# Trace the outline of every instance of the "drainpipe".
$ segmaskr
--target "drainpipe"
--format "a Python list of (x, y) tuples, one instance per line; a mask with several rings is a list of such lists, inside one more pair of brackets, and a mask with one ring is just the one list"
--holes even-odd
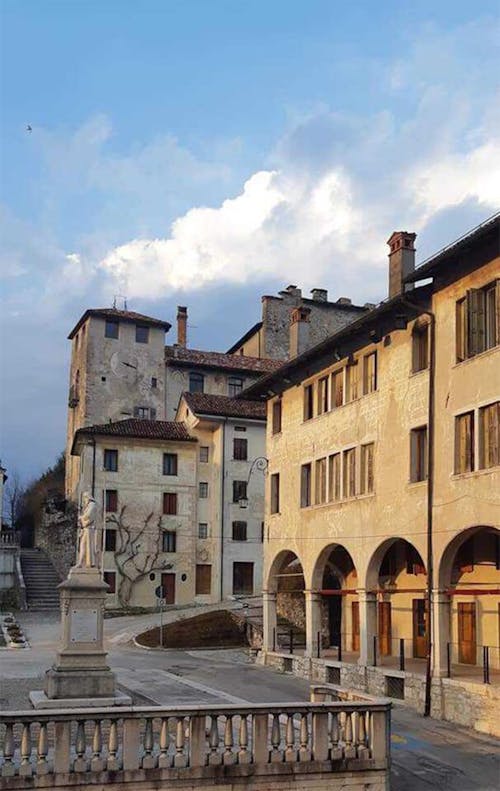
[[(428, 421), (428, 466), (427, 507), (427, 585), (426, 592), (427, 626), (426, 667), (424, 716), (430, 716), (431, 709), (432, 657), (432, 631), (433, 627), (432, 596), (434, 571), (433, 566), (433, 511), (434, 485), (435, 409), (435, 348), (436, 326), (435, 314), (429, 310), (424, 310), (424, 314), (430, 318), (429, 359)], [(418, 308), (412, 301), (402, 297), (402, 303), (412, 308)]]
[(93, 449), (92, 458), (92, 472), (91, 487), (91, 491), (92, 497), (95, 497), (95, 479), (96, 457), (96, 441), (94, 437), (92, 440)]
[(221, 524), (220, 547), (220, 598), (222, 602), (224, 597), (223, 576), (224, 550), (224, 536), (225, 514), (225, 442), (227, 418), (224, 418), (222, 426), (222, 449), (221, 472)]

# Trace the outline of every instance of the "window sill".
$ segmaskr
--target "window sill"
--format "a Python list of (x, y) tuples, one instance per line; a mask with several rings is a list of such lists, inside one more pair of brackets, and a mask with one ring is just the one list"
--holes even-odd
[(429, 373), (429, 367), (428, 367), (415, 371), (410, 371), (409, 377), (412, 378), (421, 376), (422, 374)]
[(428, 483), (428, 479), (426, 478), (427, 479), (416, 481), (408, 481), (408, 486), (412, 488), (422, 487), (426, 485)]
[(500, 351), (500, 346), (498, 343), (496, 346), (492, 347), (481, 352), (473, 356), (461, 361), (457, 361), (452, 365), (452, 369), (459, 368), (480, 358), (483, 358), (496, 352)]
[(373, 391), (365, 394), (365, 393), (349, 401), (347, 401), (341, 405), (332, 408), (327, 411), (320, 414), (314, 415), (313, 417), (302, 420), (302, 424), (307, 424), (337, 412), (368, 397), (376, 395), (380, 391), (377, 389)]
[(374, 497), (376, 493), (374, 492), (370, 492), (342, 498), (337, 500), (332, 500), (324, 503), (314, 504), (307, 506), (300, 506), (300, 511), (310, 511), (324, 508), (334, 506), (349, 504), (354, 502), (366, 500)]
[(482, 468), (477, 470), (469, 471), (461, 473), (453, 473), (449, 476), (451, 480), (462, 480), (472, 478), (480, 477), (494, 472), (499, 470), (499, 465), (495, 465), (495, 466), (487, 468)]

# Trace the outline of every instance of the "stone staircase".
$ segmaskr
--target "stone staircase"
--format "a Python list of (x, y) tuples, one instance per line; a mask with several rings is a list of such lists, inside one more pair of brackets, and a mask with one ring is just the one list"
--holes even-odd
[(57, 589), (60, 580), (51, 562), (43, 550), (37, 549), (23, 549), (21, 551), (21, 566), (25, 584), (28, 609), (38, 611), (59, 609), (60, 604), (59, 593)]

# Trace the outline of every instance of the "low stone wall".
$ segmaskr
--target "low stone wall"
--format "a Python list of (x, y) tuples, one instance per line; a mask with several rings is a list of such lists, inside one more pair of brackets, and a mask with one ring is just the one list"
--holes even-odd
[(61, 580), (66, 578), (70, 568), (75, 562), (77, 538), (77, 510), (74, 504), (51, 499), (46, 502), (43, 511), (40, 524), (36, 526), (35, 535), (35, 545), (46, 552)]

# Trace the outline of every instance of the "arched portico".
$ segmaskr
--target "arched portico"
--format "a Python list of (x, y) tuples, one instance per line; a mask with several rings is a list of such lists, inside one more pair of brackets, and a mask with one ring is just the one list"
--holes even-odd
[(306, 613), (304, 592), (305, 584), (302, 564), (296, 553), (290, 550), (282, 550), (275, 557), (268, 571), (266, 589), (263, 595), (264, 649), (269, 651), (278, 649), (279, 638), (278, 619), (284, 620), (296, 631), (305, 632), (306, 626)]
[[(346, 651), (358, 654), (360, 646), (359, 613), (357, 586), (357, 571), (352, 556), (342, 544), (330, 544), (322, 550), (316, 561), (312, 572), (311, 593), (315, 594), (312, 598), (311, 606), (317, 609), (313, 620), (321, 625), (314, 635), (309, 628), (311, 641), (315, 645), (310, 647), (311, 654), (321, 648), (336, 652), (339, 657), (343, 657)], [(321, 636), (318, 644), (318, 631)]]

